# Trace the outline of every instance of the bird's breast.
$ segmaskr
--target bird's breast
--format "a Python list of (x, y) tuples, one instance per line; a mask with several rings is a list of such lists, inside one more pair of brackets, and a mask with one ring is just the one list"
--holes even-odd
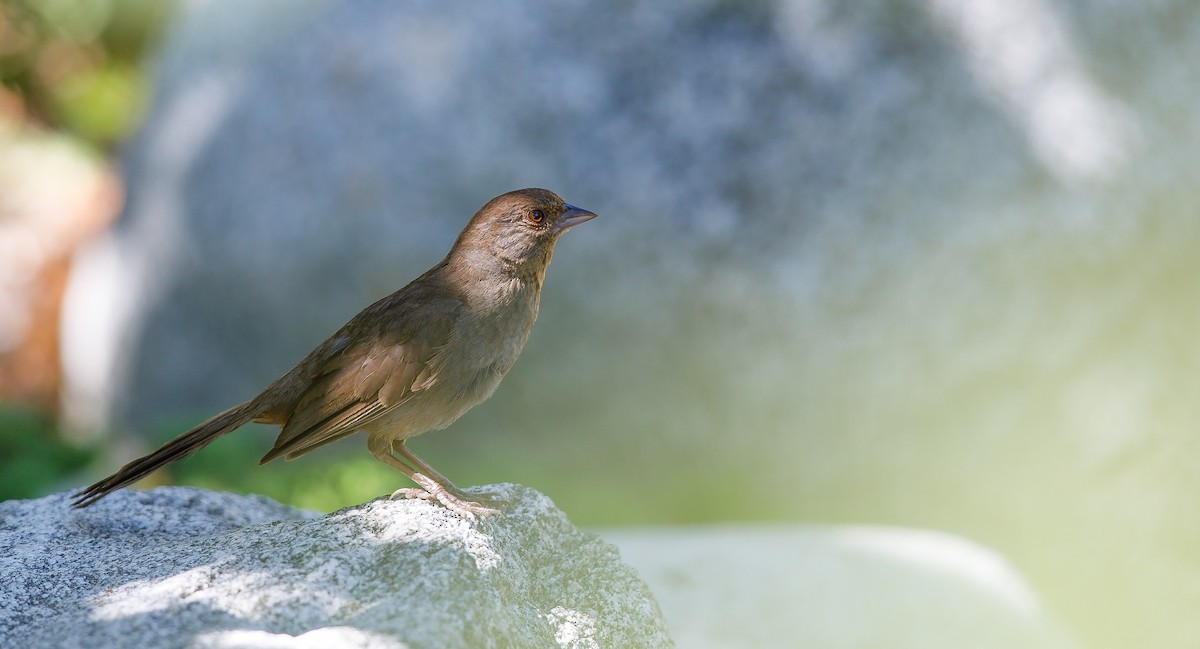
[(429, 430), (446, 428), (468, 410), (492, 395), (523, 349), (537, 315), (541, 288), (535, 283), (512, 282), (502, 284), (500, 289), (467, 298), (451, 329), (447, 343), (439, 348), (431, 362), (436, 368), (436, 380), (428, 389), (415, 394), (413, 399), (379, 422), (377, 427), (399, 437), (409, 437)]
[(456, 386), (461, 399), (473, 405), (489, 397), (522, 351), (537, 315), (539, 300), (538, 287), (515, 281), (505, 284), (485, 297), (468, 302), (462, 316), (456, 322), (445, 352), (448, 356), (440, 366), (458, 375), (446, 383)]
[(466, 360), (466, 365), (477, 369), (494, 368), (502, 376), (511, 366), (524, 347), (537, 315), (539, 303), (539, 291), (534, 287), (528, 287), (514, 281), (490, 299), (471, 309), (471, 316), (459, 321), (462, 328), (460, 340), (478, 342), (473, 345), (465, 345), (464, 349), (470, 356)]

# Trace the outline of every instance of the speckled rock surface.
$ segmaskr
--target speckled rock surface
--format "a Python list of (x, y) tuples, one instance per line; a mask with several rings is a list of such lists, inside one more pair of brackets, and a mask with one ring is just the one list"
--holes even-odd
[(671, 647), (658, 607), (647, 588), (608, 544), (575, 528), (545, 495), (513, 484), (486, 487), (505, 515), (472, 522), (426, 502), (377, 500), (322, 516), (260, 498), (182, 488), (119, 492), (87, 510), (70, 510), (66, 494), (0, 504), (0, 647), (285, 648), (348, 647), (371, 649), (410, 647)]

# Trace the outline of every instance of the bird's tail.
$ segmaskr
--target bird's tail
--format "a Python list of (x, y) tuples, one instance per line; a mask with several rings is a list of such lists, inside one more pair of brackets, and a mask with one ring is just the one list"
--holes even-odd
[(99, 481), (75, 495), (74, 508), (87, 507), (112, 492), (133, 483), (165, 465), (185, 457), (201, 449), (219, 437), (232, 431), (249, 421), (256, 414), (251, 402), (246, 402), (222, 412), (173, 439), (152, 453), (128, 463), (111, 476)]

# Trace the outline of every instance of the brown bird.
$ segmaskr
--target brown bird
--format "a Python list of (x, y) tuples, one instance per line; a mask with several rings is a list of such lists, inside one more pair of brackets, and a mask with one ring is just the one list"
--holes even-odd
[(367, 432), (367, 447), (377, 458), (409, 476), (420, 488), (398, 489), (391, 497), (436, 499), (449, 509), (468, 515), (487, 515), (498, 511), (468, 500), (468, 496), (406, 447), (407, 440), (430, 430), (443, 429), (493, 393), (522, 350), (537, 315), (543, 281), (557, 239), (568, 229), (597, 215), (566, 203), (551, 191), (531, 188), (510, 192), (494, 198), (475, 213), (443, 260), (405, 287), (367, 307), (253, 399), (222, 412), (77, 494), (73, 505), (82, 508), (168, 464), (197, 451), (251, 420), (283, 427), (272, 449), (261, 458), (260, 465), (281, 456), (289, 460), (357, 431)]

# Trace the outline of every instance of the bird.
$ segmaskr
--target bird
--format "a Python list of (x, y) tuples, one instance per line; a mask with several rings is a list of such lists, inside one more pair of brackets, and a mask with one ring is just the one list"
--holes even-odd
[(359, 431), (366, 433), (368, 450), (378, 459), (408, 476), (418, 487), (397, 489), (390, 497), (431, 500), (470, 518), (500, 513), (472, 499), (405, 445), (409, 439), (429, 431), (446, 428), (471, 408), (490, 397), (522, 351), (537, 316), (545, 274), (559, 237), (570, 228), (596, 217), (595, 213), (573, 206), (548, 189), (528, 188), (507, 192), (488, 201), (470, 219), (442, 261), (404, 287), (365, 308), (255, 397), (221, 412), (74, 495), (73, 507), (84, 508), (170, 463), (182, 459), (250, 421), (281, 426), (275, 445), (259, 460), (262, 465), (281, 456), (289, 460)]

